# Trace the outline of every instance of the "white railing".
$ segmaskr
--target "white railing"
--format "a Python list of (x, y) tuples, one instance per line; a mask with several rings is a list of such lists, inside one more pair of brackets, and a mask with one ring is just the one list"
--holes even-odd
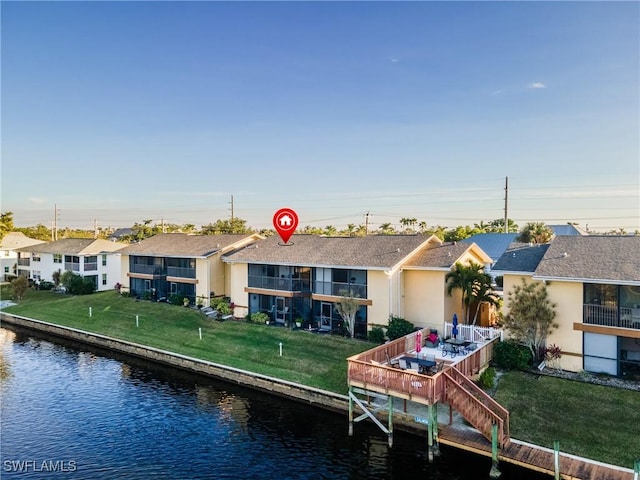
[[(502, 341), (504, 338), (504, 333), (502, 329), (491, 327), (482, 327), (464, 324), (457, 324), (458, 333), (457, 338), (463, 338), (466, 340), (474, 342), (483, 342), (499, 337)], [(453, 324), (445, 322), (444, 325), (444, 337), (452, 337)]]

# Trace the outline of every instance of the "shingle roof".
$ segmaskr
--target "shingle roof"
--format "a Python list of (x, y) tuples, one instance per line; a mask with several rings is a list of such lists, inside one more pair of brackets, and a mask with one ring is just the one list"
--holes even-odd
[(287, 245), (283, 245), (281, 239), (277, 236), (273, 236), (232, 254), (223, 256), (223, 260), (229, 262), (254, 263), (262, 263), (286, 265), (338, 267), (354, 267), (366, 269), (391, 269), (400, 263), (410, 254), (420, 247), (427, 244), (433, 237), (428, 237), (421, 235), (374, 235), (362, 237), (327, 237), (315, 235), (293, 235)]
[(21, 248), (16, 250), (20, 252), (43, 253), (78, 255), (92, 255), (117, 251), (125, 247), (126, 244), (109, 241), (102, 239), (80, 238), (69, 238)]
[(523, 243), (513, 242), (505, 252), (498, 260), (492, 268), (492, 272), (504, 271), (511, 272), (534, 273), (544, 255), (549, 248), (549, 244), (537, 244), (531, 245), (527, 243)]
[(2, 239), (0, 246), (0, 250), (13, 250), (24, 247), (34, 245), (45, 243), (44, 241), (35, 239), (28, 237), (21, 232), (8, 232)]
[(475, 243), (495, 262), (499, 259), (513, 241), (514, 242), (519, 233), (480, 233), (460, 241), (464, 243)]
[(464, 253), (471, 249), (473, 244), (458, 242), (454, 242), (440, 245), (430, 245), (420, 251), (409, 259), (404, 266), (411, 268), (416, 268), (451, 269)]
[(147, 238), (138, 243), (132, 244), (123, 249), (120, 253), (124, 255), (158, 256), (203, 257), (207, 257), (250, 236), (242, 234), (204, 235), (192, 235), (181, 233), (166, 233)]
[(575, 280), (594, 281), (610, 281), (620, 283), (628, 283), (640, 285), (640, 236), (558, 236), (552, 242), (549, 248), (536, 269), (534, 278), (563, 278)]

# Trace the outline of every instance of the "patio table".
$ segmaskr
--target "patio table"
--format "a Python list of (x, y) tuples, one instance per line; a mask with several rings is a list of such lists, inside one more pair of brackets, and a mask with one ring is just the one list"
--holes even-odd
[(410, 363), (414, 363), (419, 365), (419, 370), (421, 373), (428, 370), (436, 365), (436, 362), (434, 361), (408, 356), (404, 356), (399, 359), (406, 361), (408, 365)]

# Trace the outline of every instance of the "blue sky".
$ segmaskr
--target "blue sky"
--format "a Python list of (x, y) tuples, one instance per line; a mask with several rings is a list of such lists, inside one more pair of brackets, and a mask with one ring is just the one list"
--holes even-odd
[(522, 226), (530, 220), (556, 224), (574, 221), (593, 230), (640, 229), (640, 3), (629, 2), (2, 2), (2, 211), (13, 211), (16, 225), (51, 224), (57, 204), (60, 227), (128, 226), (146, 219), (199, 226), (230, 216), (230, 195), (234, 197), (234, 213), (256, 228), (270, 227), (273, 213), (283, 206), (297, 210), (301, 226), (362, 224), (368, 211), (372, 228), (387, 222), (398, 225), (402, 216), (449, 227), (503, 218), (505, 177), (509, 176), (509, 216)]

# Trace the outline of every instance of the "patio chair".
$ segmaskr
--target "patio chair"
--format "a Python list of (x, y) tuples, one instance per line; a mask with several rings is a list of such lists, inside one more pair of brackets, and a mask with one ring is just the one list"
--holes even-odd
[(441, 362), (437, 362), (435, 366), (431, 367), (430, 371), (429, 369), (429, 374), (432, 375), (440, 372), (443, 370), (445, 363), (444, 361), (439, 361)]
[(401, 369), (405, 370), (409, 368), (409, 364), (408, 363), (405, 359), (401, 358), (400, 360), (399, 358), (399, 365)]

